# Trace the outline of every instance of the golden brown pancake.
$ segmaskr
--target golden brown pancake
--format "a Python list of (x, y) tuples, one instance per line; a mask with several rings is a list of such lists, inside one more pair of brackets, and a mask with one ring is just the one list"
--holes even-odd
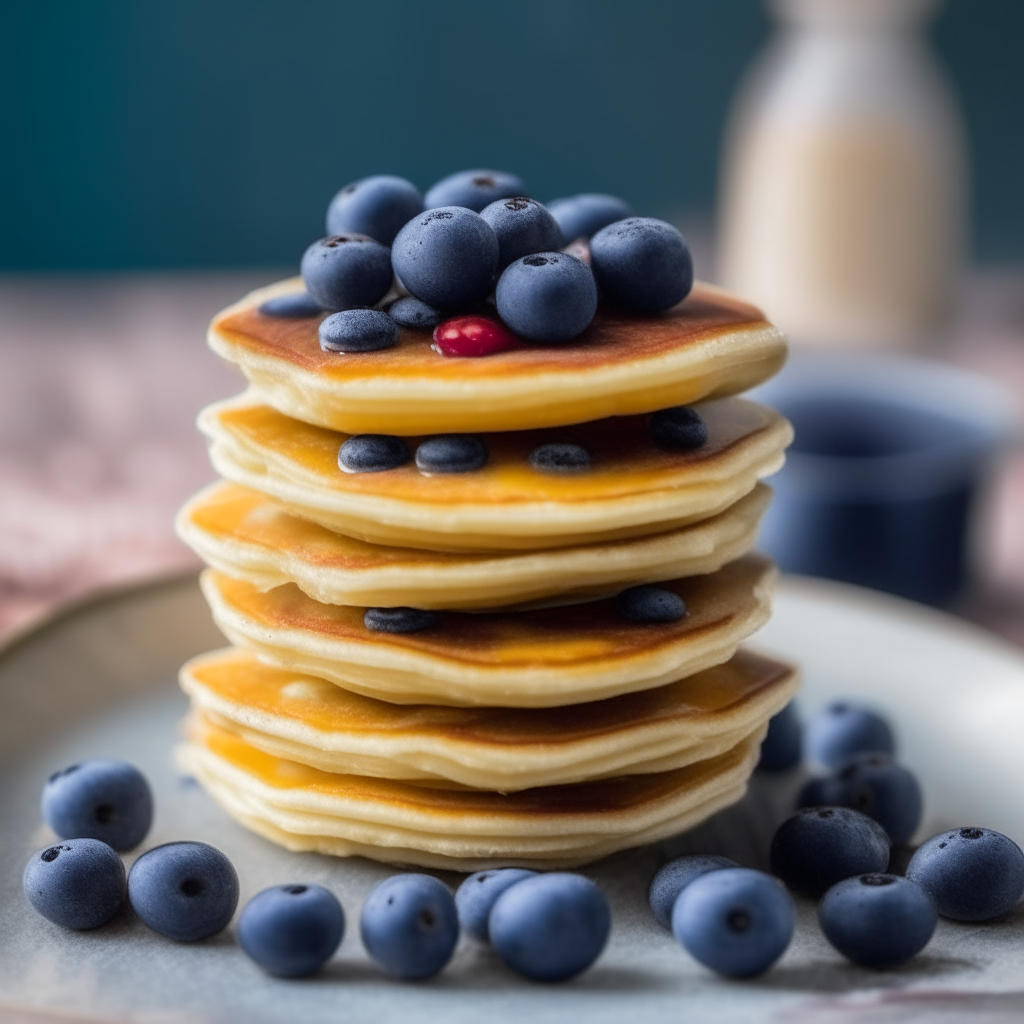
[[(284, 415), (246, 395), (208, 407), (199, 417), (199, 426), (211, 440), (211, 458), (218, 473), (232, 481), (275, 497), (296, 514), (351, 537), (392, 546), (471, 551), (540, 549), (593, 543), (663, 532), (719, 514), (752, 490), (760, 479), (780, 469), (793, 430), (777, 412), (735, 397), (697, 406), (708, 426), (708, 442), (694, 451), (664, 451), (651, 442), (645, 416), (627, 417), (562, 428), (487, 436), (488, 462), (478, 471), (453, 474), (425, 474), (412, 462), (386, 472), (346, 473), (338, 468), (338, 450), (349, 435), (302, 423)], [(580, 444), (591, 454), (592, 468), (578, 474), (552, 474), (534, 469), (527, 457), (537, 446), (554, 442)], [(421, 438), (410, 439), (411, 452)]]
[(266, 592), (210, 569), (200, 578), (216, 622), (232, 642), (254, 650), (266, 663), (324, 678), (350, 690), (397, 703), (545, 707), (590, 701), (662, 685), (728, 660), (743, 641), (767, 620), (775, 573), (772, 563), (760, 555), (748, 555), (709, 575), (663, 582), (661, 586), (681, 596), (689, 609), (682, 620), (665, 624), (639, 624), (622, 618), (611, 599), (554, 608), (487, 613), (439, 612), (437, 625), (421, 632), (395, 635), (366, 629), (361, 608), (317, 603), (291, 583)]
[(188, 742), (179, 752), (179, 764), (197, 777), (214, 799), (235, 819), (290, 850), (365, 856), (390, 863), (407, 863), (465, 871), (508, 865), (551, 867), (583, 864), (619, 850), (668, 837), (692, 826), (741, 797), (758, 755), (763, 730), (718, 757), (667, 772), (619, 777), (596, 782), (530, 789), (508, 794), (329, 773), (272, 756), (256, 749), (233, 733), (201, 719), (191, 719)]
[(571, 603), (616, 592), (624, 586), (712, 572), (752, 549), (760, 518), (770, 499), (770, 489), (762, 484), (719, 515), (695, 524), (648, 537), (524, 553), (479, 554), (438, 552), (374, 544), (345, 536), (292, 513), (281, 502), (251, 489), (223, 482), (203, 490), (181, 509), (177, 521), (178, 533), (210, 566), (264, 590), (291, 582), (317, 601), (332, 604), (460, 609), (488, 608), (525, 603)]
[(322, 317), (294, 320), (264, 316), (257, 308), (270, 297), (303, 290), (298, 278), (256, 291), (214, 318), (208, 334), (209, 345), (222, 357), (238, 365), (266, 403), (296, 419), (341, 431), (416, 435), (426, 433), (524, 430), (640, 413), (745, 391), (776, 373), (785, 360), (784, 336), (754, 307), (720, 289), (698, 282), (688, 298), (666, 313), (644, 315), (601, 308), (588, 330), (568, 343), (545, 346), (535, 344), (481, 358), (448, 358), (433, 349), (431, 332), (402, 329), (396, 348), (361, 354), (326, 353), (319, 348), (318, 327)]
[(759, 729), (790, 700), (798, 684), (794, 668), (742, 649), (728, 662), (659, 688), (570, 707), (541, 709), (469, 708), (392, 704), (352, 693), (329, 682), (263, 664), (250, 652), (234, 647), (195, 658), (181, 670), (181, 685), (203, 717), (266, 753), (330, 772), (461, 785), (503, 792), (669, 770), (720, 755)]

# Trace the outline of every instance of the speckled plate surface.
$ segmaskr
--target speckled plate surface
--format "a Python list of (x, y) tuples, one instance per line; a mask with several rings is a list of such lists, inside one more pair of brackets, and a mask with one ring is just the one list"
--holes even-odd
[[(358, 939), (358, 911), (368, 890), (392, 869), (364, 860), (288, 854), (227, 820), (197, 787), (177, 779), (169, 756), (186, 703), (173, 681), (184, 659), (220, 643), (192, 577), (117, 593), (77, 606), (9, 645), (0, 656), (0, 1021), (76, 1020), (364, 1022), (521, 1022), (721, 1021), (852, 1022), (940, 1020), (1011, 1021), (1024, 1017), (1024, 910), (986, 927), (942, 922), (926, 952), (898, 971), (872, 972), (849, 966), (820, 938), (811, 903), (800, 902), (797, 938), (779, 965), (760, 980), (724, 983), (697, 965), (654, 922), (644, 901), (648, 880), (664, 857), (683, 851), (719, 849), (754, 867), (762, 863), (766, 839), (798, 780), (793, 777), (756, 781), (746, 800), (687, 837), (608, 859), (586, 871), (608, 892), (614, 912), (610, 946), (591, 970), (566, 986), (533, 985), (511, 974), (485, 949), (463, 938), (449, 967), (431, 983), (403, 984), (385, 979), (369, 962)], [(875, 703), (894, 717), (905, 760), (921, 774), (926, 792), (925, 835), (953, 825), (982, 824), (1024, 840), (1024, 812), (1017, 781), (1024, 773), (1024, 656), (986, 634), (935, 612), (837, 584), (791, 579), (781, 585), (775, 617), (756, 639), (763, 649), (803, 663), (806, 681), (803, 705), (810, 711), (832, 696), (854, 696)], [(161, 939), (127, 913), (93, 933), (65, 933), (29, 911), (21, 893), (21, 870), (31, 851), (50, 840), (37, 814), (38, 789), (50, 770), (77, 759), (97, 755), (123, 756), (144, 768), (156, 790), (157, 816), (146, 847), (177, 838), (203, 839), (222, 848), (239, 868), (243, 901), (268, 884), (317, 880), (337, 891), (348, 916), (347, 934), (335, 960), (313, 981), (289, 982), (266, 978), (237, 948), (232, 929), (210, 941), (188, 946)]]

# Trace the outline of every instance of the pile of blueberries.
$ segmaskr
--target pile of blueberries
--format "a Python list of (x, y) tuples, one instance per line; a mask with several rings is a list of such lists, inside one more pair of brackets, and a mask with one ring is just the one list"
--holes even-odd
[[(801, 724), (791, 705), (773, 719), (762, 749), (761, 773), (791, 770), (803, 759), (819, 770), (801, 790), (798, 812), (779, 826), (770, 847), (771, 874), (749, 869), (719, 855), (685, 855), (662, 866), (650, 884), (649, 901), (654, 915), (696, 960), (724, 976), (739, 978), (762, 974), (782, 956), (792, 939), (796, 917), (792, 892), (818, 901), (818, 918), (825, 937), (847, 958), (864, 967), (883, 968), (904, 964), (928, 944), (940, 915), (961, 922), (989, 921), (1010, 912), (1024, 892), (1024, 854), (1009, 837), (985, 828), (965, 827), (934, 836), (912, 853), (903, 874), (892, 873), (921, 818), (921, 791), (914, 776), (894, 759), (893, 733), (885, 721), (871, 710), (839, 701)], [(93, 760), (70, 766), (50, 777), (42, 794), (42, 816), (62, 840), (33, 855), (24, 871), (24, 892), (35, 909), (55, 923), (71, 929), (92, 929), (111, 921), (127, 901), (146, 926), (179, 942), (200, 940), (222, 931), (233, 918), (239, 895), (238, 875), (223, 853), (202, 842), (173, 842), (150, 849), (136, 860), (127, 876), (118, 852), (135, 848), (147, 835), (154, 811), (150, 788), (139, 770), (119, 760)], [(408, 980), (431, 978), (449, 962), (461, 931), (490, 944), (504, 963), (528, 979), (563, 981), (589, 968), (606, 946), (612, 919), (607, 899), (594, 883), (580, 874), (504, 868), (470, 874), (453, 895), (440, 880), (423, 873), (397, 873), (373, 888), (360, 911), (360, 936), (369, 955), (387, 975)], [(255, 895), (242, 910), (235, 929), (243, 950), (269, 974), (290, 978), (314, 975), (338, 949), (346, 917), (335, 895), (318, 884), (276, 885)]]
[(991, 830), (969, 826), (933, 836), (914, 851), (902, 875), (890, 871), (909, 851), (906, 845), (920, 823), (923, 797), (915, 776), (895, 760), (894, 736), (887, 722), (872, 710), (841, 701), (829, 705), (802, 725), (792, 704), (771, 720), (758, 768), (761, 773), (792, 770), (804, 759), (816, 771), (799, 792), (798, 811), (778, 828), (770, 846), (770, 874), (742, 868), (724, 856), (688, 855), (664, 864), (651, 883), (648, 900), (656, 917), (697, 961), (726, 976), (747, 977), (763, 973), (783, 955), (793, 935), (796, 913), (790, 891), (818, 901), (818, 920), (825, 937), (844, 956), (863, 967), (884, 968), (904, 964), (925, 947), (935, 930), (938, 915), (960, 922), (990, 921), (1011, 911), (1024, 892), (1024, 853), (1009, 837)]
[[(126, 899), (137, 916), (155, 932), (177, 941), (198, 941), (221, 932), (233, 918), (239, 898), (239, 879), (226, 855), (203, 842), (185, 841), (163, 844), (141, 854), (127, 875), (119, 854), (142, 843), (152, 823), (153, 802), (149, 783), (135, 767), (120, 760), (98, 759), (75, 764), (53, 774), (43, 788), (42, 817), (62, 840), (32, 855), (24, 871), (22, 888), (33, 907), (50, 921), (69, 929), (84, 930), (102, 927), (123, 909)], [(612, 920), (606, 898), (593, 882), (579, 874), (508, 869), (471, 874), (453, 895), (436, 877), (419, 873), (397, 873), (379, 884), (369, 893), (360, 913), (360, 935), (367, 952), (385, 973), (403, 980), (425, 979), (439, 972), (451, 959), (461, 930), (490, 943), (506, 964), (528, 978), (552, 981), (570, 978), (590, 965), (604, 948)], [(278, 885), (259, 892), (244, 907), (235, 926), (240, 945), (253, 960), (271, 975), (292, 978), (314, 975), (338, 949), (345, 929), (345, 915), (336, 895), (321, 885), (303, 883)]]
[[(269, 300), (260, 311), (271, 316), (304, 317), (331, 311), (318, 330), (322, 349), (332, 352), (370, 352), (396, 345), (399, 326), (434, 330), (438, 350), (447, 355), (485, 355), (527, 341), (559, 344), (580, 335), (592, 321), (600, 299), (635, 312), (659, 312), (672, 307), (688, 295), (693, 283), (693, 263), (688, 244), (677, 229), (660, 219), (637, 217), (623, 199), (603, 194), (582, 194), (542, 204), (528, 196), (524, 182), (512, 173), (471, 169), (442, 178), (423, 195), (410, 181), (391, 175), (374, 175), (346, 185), (332, 199), (326, 217), (327, 236), (310, 245), (300, 261), (306, 293)], [(397, 283), (406, 294), (384, 310), (376, 308)], [(589, 248), (565, 251), (579, 240), (589, 240)], [(474, 315), (482, 309), (498, 318)]]

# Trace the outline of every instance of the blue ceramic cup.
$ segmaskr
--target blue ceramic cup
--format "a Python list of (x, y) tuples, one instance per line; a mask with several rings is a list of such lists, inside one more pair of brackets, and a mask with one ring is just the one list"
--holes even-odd
[(750, 396), (782, 411), (793, 423), (796, 435), (784, 468), (771, 482), (777, 494), (762, 527), (761, 546), (787, 571), (827, 577), (871, 587), (936, 606), (947, 606), (959, 596), (968, 580), (971, 520), (982, 486), (1011, 435), (1014, 419), (1011, 397), (990, 380), (954, 367), (924, 360), (882, 355), (796, 356), (779, 376)]

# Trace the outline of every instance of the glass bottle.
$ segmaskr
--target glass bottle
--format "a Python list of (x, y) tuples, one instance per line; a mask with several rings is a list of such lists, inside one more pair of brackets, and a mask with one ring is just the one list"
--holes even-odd
[(726, 135), (721, 186), (719, 273), (722, 284), (759, 303), (796, 343), (821, 347), (914, 347), (935, 336), (949, 319), (963, 256), (966, 160), (960, 116), (944, 77), (923, 36), (923, 25), (937, 5), (931, 0), (776, 0), (770, 5), (782, 23), (741, 86)]

